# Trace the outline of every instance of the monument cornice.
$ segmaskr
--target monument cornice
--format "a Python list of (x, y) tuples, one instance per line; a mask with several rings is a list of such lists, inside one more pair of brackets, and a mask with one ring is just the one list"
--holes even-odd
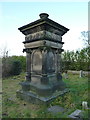
[(40, 19), (38, 20), (23, 26), (17, 29), (19, 29), (25, 36), (25, 31), (30, 30), (28, 29), (32, 29), (38, 26), (47, 24), (48, 25), (49, 25), (54, 28), (60, 30), (58, 31), (62, 31), (62, 37), (68, 30), (69, 32), (69, 29), (65, 27), (60, 24), (59, 24), (56, 22), (55, 22), (52, 20), (48, 18), (43, 18), (45, 19)]
[(64, 44), (64, 42), (60, 41), (59, 41), (52, 39), (48, 38), (50, 39), (46, 38), (48, 39), (41, 38), (39, 39), (30, 40), (26, 41), (23, 41), (24, 45), (25, 43), (29, 43), (42, 40), (42, 41), (47, 40), (52, 42)]

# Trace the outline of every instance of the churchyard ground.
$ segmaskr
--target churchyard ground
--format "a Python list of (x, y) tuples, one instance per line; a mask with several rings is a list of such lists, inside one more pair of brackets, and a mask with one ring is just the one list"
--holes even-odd
[[(63, 77), (64, 82), (66, 83), (67, 87), (70, 90), (66, 94), (60, 97), (59, 97), (53, 101), (47, 106), (43, 105), (37, 105), (25, 102), (26, 101), (20, 100), (20, 99), (16, 97), (16, 91), (20, 89), (21, 85), (20, 87), (19, 82), (24, 81), (25, 79), (25, 73), (21, 73), (20, 75), (6, 78), (2, 80), (3, 87), (2, 90), (2, 97), (3, 95), (2, 102), (2, 117), (5, 118), (68, 118), (69, 113), (70, 114), (77, 109), (83, 110), (82, 109), (82, 101), (87, 101), (89, 103), (88, 95), (89, 91), (88, 86), (88, 77), (86, 76), (80, 78), (79, 75), (75, 74), (74, 75), (70, 73), (69, 72), (68, 79), (66, 79)], [(48, 107), (56, 105), (66, 108), (64, 109), (66, 110), (62, 113), (60, 113), (53, 115), (53, 114), (48, 112), (47, 109)], [(84, 113), (84, 118), (88, 118), (88, 114), (89, 110), (85, 110)]]

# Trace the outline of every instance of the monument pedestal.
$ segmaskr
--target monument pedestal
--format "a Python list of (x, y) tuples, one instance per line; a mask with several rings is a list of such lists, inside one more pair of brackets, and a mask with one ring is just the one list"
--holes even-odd
[(21, 90), (17, 91), (17, 99), (19, 97), (21, 99), (25, 100), (27, 102), (37, 104), (44, 104), (44, 105), (48, 104), (56, 98), (63, 95), (67, 92), (68, 92), (68, 89), (64, 88), (66, 89), (59, 91), (55, 91), (52, 95), (44, 96), (39, 96), (39, 95), (34, 93), (31, 91), (23, 91)]
[(31, 103), (42, 104), (47, 104), (49, 103), (54, 99), (66, 93), (68, 90), (66, 87), (65, 83), (61, 80), (63, 79), (59, 79), (58, 81), (55, 80), (56, 78), (55, 79), (50, 81), (50, 77), (49, 79), (50, 75), (47, 79), (49, 80), (49, 83), (41, 83), (34, 80), (33, 80), (30, 82), (26, 82), (26, 81), (21, 83), (22, 89), (22, 90), (17, 91), (17, 97), (18, 97), (25, 100), (26, 101)]
[(26, 81), (21, 83), (22, 89), (18, 91), (17, 92), (17, 97), (21, 97), (20, 98), (25, 100), (26, 101), (34, 103), (41, 103), (45, 104), (50, 102), (51, 101), (55, 98), (63, 94), (67, 91), (66, 86), (62, 79), (61, 72), (61, 61), (60, 56), (62, 51), (63, 51), (62, 47), (64, 43), (62, 41), (62, 36), (70, 29), (68, 29), (61, 25), (55, 22), (48, 18), (49, 15), (45, 13), (41, 13), (43, 14), (40, 14), (40, 19), (36, 21), (24, 26), (18, 29), (25, 35), (25, 41), (23, 42), (25, 47), (26, 48), (22, 51), (26, 52)]

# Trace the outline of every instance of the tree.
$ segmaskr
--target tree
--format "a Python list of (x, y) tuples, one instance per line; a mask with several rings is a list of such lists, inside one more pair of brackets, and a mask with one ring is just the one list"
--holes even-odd
[(65, 51), (62, 55), (62, 65), (64, 70), (84, 70), (85, 71), (89, 70), (90, 60), (90, 47), (85, 47), (87, 48), (83, 48), (82, 50), (74, 52), (75, 51)]
[(9, 51), (10, 51), (7, 47), (6, 45), (4, 48), (0, 48), (0, 56), (1, 58), (5, 58), (9, 56)]
[(85, 47), (89, 47), (87, 46), (90, 45), (90, 31), (82, 31), (81, 34), (81, 39), (83, 40)]

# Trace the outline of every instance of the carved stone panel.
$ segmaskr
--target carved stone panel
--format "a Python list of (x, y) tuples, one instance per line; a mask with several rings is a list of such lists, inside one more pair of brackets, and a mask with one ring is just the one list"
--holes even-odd
[(42, 55), (40, 51), (38, 50), (37, 50), (33, 52), (32, 57), (32, 71), (35, 72), (40, 72), (42, 69)]
[(50, 73), (55, 72), (55, 57), (52, 51), (49, 51), (47, 54), (47, 71)]
[(61, 36), (51, 32), (43, 30), (43, 31), (36, 32), (32, 34), (26, 35), (25, 40), (28, 41), (32, 40), (35, 41), (38, 39), (49, 39), (54, 41), (58, 41), (58, 42), (62, 41), (62, 37)]

